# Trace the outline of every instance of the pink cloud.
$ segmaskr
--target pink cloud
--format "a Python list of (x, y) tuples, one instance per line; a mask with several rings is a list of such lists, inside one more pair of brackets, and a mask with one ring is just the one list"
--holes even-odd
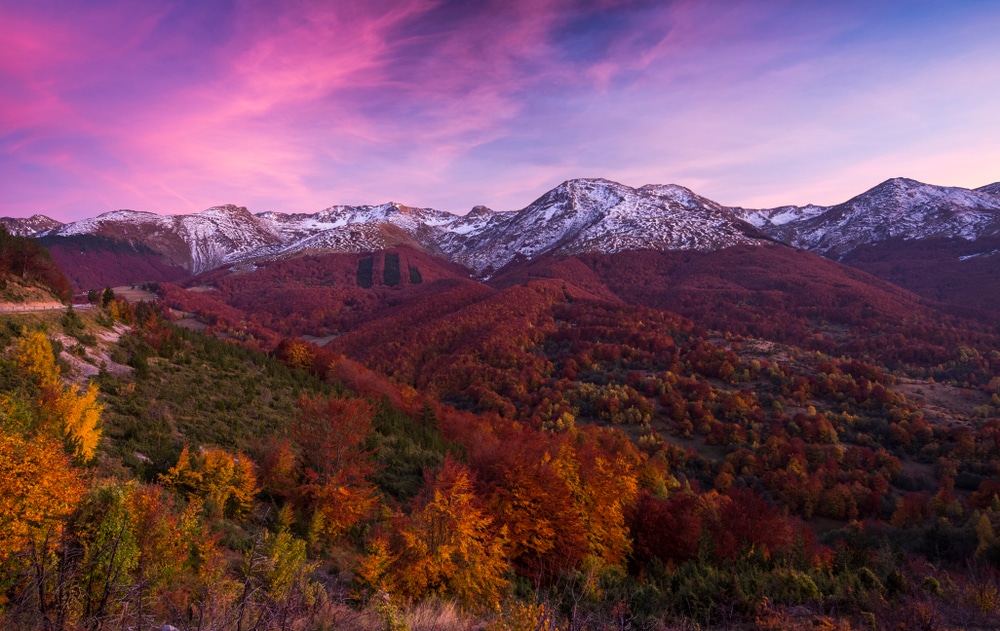
[[(915, 171), (932, 170), (933, 160), (966, 164), (956, 157), (964, 149), (985, 165), (998, 164), (997, 145), (980, 130), (995, 127), (996, 115), (987, 105), (999, 95), (988, 66), (998, 46), (984, 39), (990, 20), (971, 23), (963, 34), (964, 56), (950, 52), (936, 62), (913, 62), (913, 45), (875, 33), (857, 34), (872, 18), (862, 3), (803, 9), (796, 3), (634, 2), (557, 0), (466, 3), (437, 0), (279, 3), (242, 1), (229, 6), (195, 2), (62, 4), (55, 11), (38, 2), (0, 9), (0, 122), (0, 170), (22, 174), (3, 186), (0, 214), (26, 214), (40, 210), (82, 216), (124, 206), (164, 212), (188, 212), (228, 200), (264, 209), (307, 211), (334, 203), (394, 200), (461, 211), (478, 202), (513, 209), (569, 176), (605, 176), (636, 184), (677, 181), (728, 203), (829, 201), (834, 189), (857, 193), (858, 165), (890, 161)], [(927, 85), (943, 83), (954, 100), (936, 103), (924, 93)], [(926, 124), (919, 144), (906, 140), (905, 122)], [(966, 127), (954, 120), (956, 109), (968, 112)], [(914, 32), (926, 38), (929, 26), (917, 25)]]

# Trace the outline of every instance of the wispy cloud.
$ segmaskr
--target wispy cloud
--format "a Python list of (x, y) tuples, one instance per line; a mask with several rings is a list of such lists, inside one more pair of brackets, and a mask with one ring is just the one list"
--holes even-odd
[(999, 179), (1000, 143), (988, 130), (997, 128), (1000, 48), (994, 36), (1000, 12), (983, 3), (950, 10), (906, 3), (843, 3), (805, 7), (803, 3), (612, 0), (403, 0), (276, 3), (265, 1), (202, 2), (50, 1), (17, 4), (0, 2), (0, 215), (45, 212), (66, 220), (120, 207), (185, 213), (230, 200), (260, 210), (311, 211), (332, 204), (393, 200), (463, 212), (478, 202), (505, 209), (521, 207), (564, 178), (600, 175), (628, 183), (679, 182), (726, 203), (758, 205), (812, 201), (831, 204), (894, 174), (945, 184), (976, 185)]

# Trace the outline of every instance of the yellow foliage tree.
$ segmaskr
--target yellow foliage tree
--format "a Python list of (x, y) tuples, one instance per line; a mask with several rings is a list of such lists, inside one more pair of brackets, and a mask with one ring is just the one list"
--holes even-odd
[(391, 571), (399, 555), (393, 552), (390, 542), (385, 536), (377, 535), (367, 542), (365, 555), (361, 560), (356, 571), (357, 580), (364, 586), (370, 589), (373, 593), (394, 591), (395, 587), (392, 582), (393, 576)]
[(311, 486), (311, 499), (316, 504), (309, 530), (309, 539), (314, 543), (335, 541), (351, 526), (359, 523), (372, 513), (379, 501), (373, 486), (351, 486), (340, 484), (335, 480), (325, 484)]
[(42, 430), (50, 434), (65, 437), (73, 445), (74, 455), (84, 461), (90, 460), (94, 455), (101, 436), (100, 422), (103, 406), (97, 401), (98, 389), (93, 383), (81, 392), (73, 385), (63, 385), (60, 380), (60, 373), (48, 338), (40, 331), (34, 331), (21, 338), (14, 349), (14, 358), (20, 368), (33, 378), (42, 392), (40, 406)]
[(289, 367), (301, 369), (305, 370), (311, 367), (315, 358), (315, 347), (307, 342), (296, 340), (286, 340), (281, 346), (282, 354), (285, 362)]
[(39, 386), (43, 388), (59, 386), (59, 371), (56, 365), (50, 342), (42, 331), (33, 331), (23, 336), (14, 347), (14, 358), (20, 368), (37, 381)]
[(75, 455), (83, 461), (89, 461), (94, 455), (101, 436), (100, 419), (104, 406), (97, 401), (98, 389), (92, 382), (84, 391), (79, 392), (72, 386), (61, 388), (56, 396), (48, 400), (44, 405), (55, 417), (63, 433), (73, 446)]
[(625, 508), (634, 500), (638, 492), (638, 473), (635, 461), (624, 454), (610, 457), (589, 445), (580, 445), (575, 449), (567, 445), (563, 447), (554, 462), (555, 468), (569, 489), (586, 533), (590, 555), (612, 565), (621, 563), (631, 550), (631, 542), (625, 520)]
[(176, 465), (160, 476), (161, 482), (172, 489), (204, 501), (210, 513), (217, 515), (223, 514), (239, 519), (246, 517), (252, 508), (253, 500), (258, 490), (256, 475), (252, 461), (240, 452), (234, 455), (219, 447), (204, 447), (193, 456), (185, 446)]
[(978, 557), (997, 543), (997, 539), (990, 519), (988, 515), (983, 514), (976, 523), (975, 530), (977, 537), (977, 548), (975, 554)]

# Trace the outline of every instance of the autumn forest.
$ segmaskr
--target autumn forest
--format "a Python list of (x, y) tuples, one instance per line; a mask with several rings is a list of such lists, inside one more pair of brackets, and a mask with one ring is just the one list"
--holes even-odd
[[(1, 316), (0, 325), (0, 628), (16, 630), (235, 629), (486, 629), (499, 631), (619, 629), (990, 629), (1000, 625), (1000, 336), (990, 321), (810, 253), (771, 244), (713, 252), (626, 252), (514, 262), (484, 282), (432, 255), (403, 247), (361, 254), (311, 254), (126, 288), (74, 284), (88, 306)], [(33, 286), (65, 301), (71, 284), (37, 243), (0, 232), (2, 290)]]

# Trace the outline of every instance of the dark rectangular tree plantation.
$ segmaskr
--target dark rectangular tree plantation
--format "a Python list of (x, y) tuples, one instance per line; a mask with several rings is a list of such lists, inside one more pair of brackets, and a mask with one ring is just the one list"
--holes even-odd
[(374, 260), (372, 256), (359, 260), (357, 275), (357, 286), (364, 288), (371, 288), (373, 285), (373, 266)]
[(383, 279), (386, 286), (395, 286), (400, 284), (401, 279), (399, 257), (398, 253), (386, 253), (384, 259)]

